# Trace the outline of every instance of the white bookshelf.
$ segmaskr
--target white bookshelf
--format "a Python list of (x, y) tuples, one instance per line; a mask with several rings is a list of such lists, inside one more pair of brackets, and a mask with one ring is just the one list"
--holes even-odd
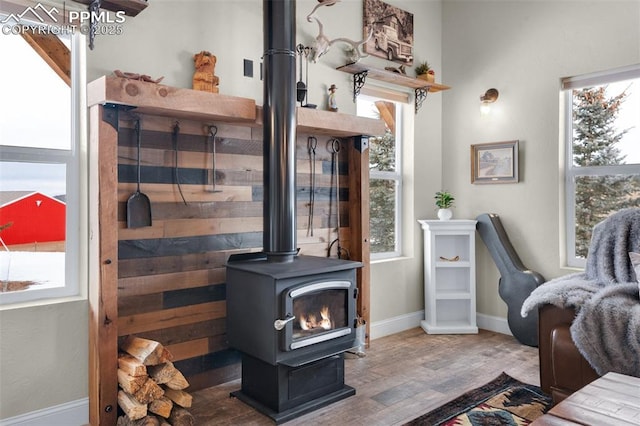
[(420, 324), (427, 334), (464, 334), (477, 333), (476, 314), (475, 234), (476, 228), (476, 220), (419, 220), (424, 233), (424, 279), (425, 319)]

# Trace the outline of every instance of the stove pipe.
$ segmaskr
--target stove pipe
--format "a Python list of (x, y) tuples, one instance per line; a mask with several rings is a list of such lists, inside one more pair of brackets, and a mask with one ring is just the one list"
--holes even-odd
[(263, 249), (270, 261), (279, 262), (288, 262), (293, 260), (296, 253), (296, 171), (295, 156), (296, 134), (296, 109), (295, 72), (296, 54), (294, 49), (296, 32), (296, 0), (263, 0), (264, 62), (263, 132), (264, 160), (264, 205), (263, 216), (264, 224)]

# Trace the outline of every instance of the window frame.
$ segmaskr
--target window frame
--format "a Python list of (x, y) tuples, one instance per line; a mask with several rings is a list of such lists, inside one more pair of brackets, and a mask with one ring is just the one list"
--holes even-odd
[(0, 310), (32, 305), (55, 303), (66, 300), (87, 298), (86, 285), (88, 274), (88, 153), (86, 85), (86, 37), (77, 31), (70, 36), (71, 83), (70, 92), (71, 101), (70, 128), (71, 145), (69, 149), (58, 149), (2, 145), (0, 152), (0, 161), (65, 164), (66, 170), (65, 222), (66, 226), (65, 245), (65, 282), (63, 286), (40, 289), (32, 288), (22, 291), (0, 293)]
[(586, 267), (586, 258), (576, 257), (575, 210), (575, 184), (576, 178), (583, 176), (629, 175), (638, 174), (639, 164), (625, 164), (617, 165), (576, 167), (573, 163), (573, 90), (591, 86), (600, 86), (615, 82), (633, 79), (640, 80), (640, 64), (599, 72), (561, 79), (561, 93), (564, 110), (563, 114), (564, 120), (563, 152), (564, 182), (565, 215), (564, 219), (565, 229), (565, 249), (566, 263), (568, 267), (582, 268)]
[(395, 171), (389, 171), (369, 170), (369, 180), (384, 180), (393, 182), (395, 189), (395, 206), (394, 229), (395, 238), (393, 251), (381, 252), (370, 252), (370, 257), (371, 261), (398, 258), (402, 256), (403, 238), (403, 163), (403, 145), (402, 141), (403, 137), (403, 109), (407, 107), (402, 101), (383, 96), (377, 96), (373, 94), (360, 94), (363, 100), (371, 101), (373, 102), (379, 100), (387, 102), (392, 102), (396, 105), (395, 112), (395, 121), (396, 125), (394, 155), (395, 153)]

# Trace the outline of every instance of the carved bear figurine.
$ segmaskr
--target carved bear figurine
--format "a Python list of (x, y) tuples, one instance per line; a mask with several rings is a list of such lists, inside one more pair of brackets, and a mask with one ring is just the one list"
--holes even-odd
[(193, 77), (193, 89), (196, 90), (218, 93), (219, 78), (214, 73), (217, 60), (216, 56), (207, 51), (202, 51), (194, 55), (195, 71)]

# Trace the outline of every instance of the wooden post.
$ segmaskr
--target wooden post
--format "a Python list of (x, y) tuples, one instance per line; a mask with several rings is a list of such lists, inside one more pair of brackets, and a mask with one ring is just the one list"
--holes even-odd
[(89, 323), (89, 420), (91, 425), (115, 425), (117, 421), (118, 382), (117, 375), (118, 362), (117, 333), (117, 275), (118, 271), (117, 210), (117, 130), (101, 119), (105, 106), (94, 105), (90, 109), (90, 189), (89, 193), (90, 229)]
[(359, 296), (357, 302), (357, 313), (366, 321), (366, 346), (369, 346), (370, 312), (370, 244), (369, 239), (370, 235), (369, 194), (369, 152), (368, 147), (362, 148), (362, 139), (366, 136), (357, 136), (351, 139), (349, 150), (349, 220), (352, 245), (350, 249), (352, 260), (363, 262), (363, 267), (357, 270), (357, 276)]

